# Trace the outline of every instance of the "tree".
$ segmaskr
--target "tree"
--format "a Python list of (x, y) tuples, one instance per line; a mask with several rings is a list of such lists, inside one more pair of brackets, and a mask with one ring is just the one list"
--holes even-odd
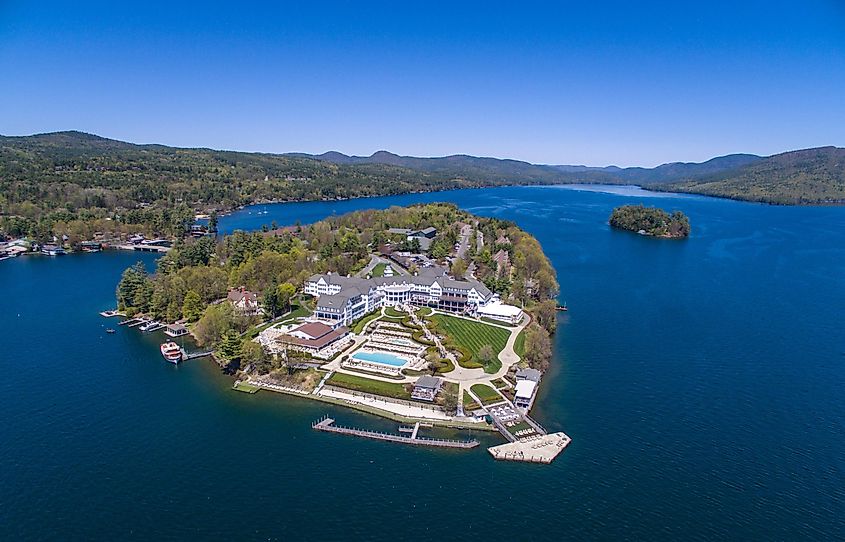
[(549, 367), (551, 356), (551, 342), (548, 332), (536, 322), (532, 322), (525, 330), (525, 357), (530, 367), (544, 372)]
[(219, 352), (222, 357), (230, 361), (240, 358), (241, 354), (242, 340), (238, 333), (233, 329), (229, 329), (224, 335), (219, 347)]
[(190, 322), (193, 322), (199, 320), (203, 313), (204, 306), (199, 294), (193, 290), (189, 290), (185, 296), (182, 309), (183, 316)]
[(153, 294), (153, 288), (148, 276), (144, 263), (140, 261), (125, 270), (118, 285), (116, 293), (118, 308), (122, 310), (132, 308), (137, 311), (144, 312), (148, 311)]
[(442, 393), (442, 405), (445, 410), (450, 414), (454, 414), (457, 410), (458, 401), (458, 397), (456, 393), (449, 391), (444, 390)]
[(274, 283), (264, 291), (261, 304), (265, 313), (268, 318), (274, 318), (281, 314), (282, 304), (280, 300), (279, 287)]
[(491, 345), (487, 344), (481, 347), (477, 355), (479, 361), (485, 368), (494, 361), (496, 356), (494, 351)]
[(267, 374), (271, 367), (271, 357), (260, 343), (248, 340), (242, 343), (240, 353), (241, 365), (244, 366), (251, 364), (255, 367), (259, 374)]
[(213, 345), (219, 342), (222, 338), (233, 326), (233, 312), (230, 303), (221, 303), (216, 305), (209, 305), (193, 330), (197, 340), (200, 345)]
[(553, 299), (549, 299), (536, 304), (532, 311), (536, 319), (537, 323), (547, 330), (550, 334), (556, 330), (557, 316), (556, 308), (558, 303)]
[(286, 310), (290, 310), (291, 301), (296, 292), (296, 287), (290, 283), (286, 282), (278, 286), (277, 291), (277, 300), (280, 305), (284, 306)]
[(462, 278), (465, 274), (467, 270), (467, 266), (465, 261), (461, 258), (457, 258), (452, 262), (451, 272), (453, 276), (457, 279)]
[(218, 215), (216, 210), (210, 212), (208, 224), (208, 231), (212, 233), (216, 233), (218, 224)]

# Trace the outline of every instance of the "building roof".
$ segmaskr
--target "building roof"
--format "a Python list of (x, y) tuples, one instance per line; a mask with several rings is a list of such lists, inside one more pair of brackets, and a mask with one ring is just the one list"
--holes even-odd
[(277, 341), (288, 344), (308, 347), (316, 349), (320, 349), (333, 342), (347, 335), (350, 329), (342, 326), (315, 339), (303, 339), (286, 334), (281, 335), (276, 338)]
[(417, 380), (414, 385), (415, 388), (420, 388), (431, 389), (435, 390), (439, 389), (443, 381), (439, 378), (427, 375), (423, 375)]
[(338, 294), (328, 295), (321, 295), (318, 300), (317, 305), (317, 309), (323, 308), (324, 309), (341, 309), (346, 306), (350, 296), (343, 292)]
[(187, 327), (181, 324), (174, 324), (176, 323), (167, 325), (167, 330), (168, 330), (172, 332), (176, 332), (187, 331)]
[(532, 396), (536, 387), (537, 383), (531, 380), (520, 380), (516, 383), (515, 394), (516, 398), (530, 399)]
[(484, 315), (490, 315), (506, 317), (514, 317), (518, 316), (523, 312), (521, 308), (511, 305), (495, 302), (483, 306), (478, 308), (478, 313)]
[(258, 296), (257, 293), (246, 290), (242, 288), (230, 290), (227, 295), (227, 299), (233, 303), (237, 303), (243, 300), (247, 303), (257, 303)]
[(318, 322), (308, 322), (291, 331), (300, 332), (311, 337), (313, 339), (318, 339), (328, 333), (332, 332), (332, 328), (324, 323)]
[(541, 378), (541, 373), (539, 370), (531, 368), (525, 368), (519, 369), (516, 373), (516, 377), (519, 381), (524, 379), (529, 380), (536, 382), (539, 382)]

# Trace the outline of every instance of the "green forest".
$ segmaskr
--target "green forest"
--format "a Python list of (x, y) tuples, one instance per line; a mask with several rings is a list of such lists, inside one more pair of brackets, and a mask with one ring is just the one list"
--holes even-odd
[(670, 214), (661, 209), (653, 207), (646, 207), (642, 205), (627, 205), (615, 208), (610, 217), (609, 222), (612, 227), (644, 234), (650, 236), (665, 238), (681, 238), (688, 237), (690, 233), (690, 225), (688, 217), (678, 210)]

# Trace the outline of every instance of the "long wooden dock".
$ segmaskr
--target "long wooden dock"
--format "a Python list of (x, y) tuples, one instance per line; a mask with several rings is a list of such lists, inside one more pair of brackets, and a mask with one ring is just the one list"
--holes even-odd
[(334, 425), (335, 420), (326, 416), (312, 424), (312, 428), (321, 431), (337, 433), (378, 440), (422, 446), (430, 446), (434, 447), (468, 449), (475, 448), (480, 443), (476, 440), (463, 441), (442, 439), (435, 439), (418, 436), (419, 422), (416, 424), (411, 436), (406, 436), (352, 428), (343, 427)]

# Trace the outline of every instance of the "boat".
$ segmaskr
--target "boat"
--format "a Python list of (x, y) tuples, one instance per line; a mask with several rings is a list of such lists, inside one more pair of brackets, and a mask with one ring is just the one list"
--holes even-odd
[(139, 327), (140, 331), (144, 332), (149, 331), (156, 327), (161, 325), (158, 321), (152, 320), (147, 323)]
[(115, 329), (109, 328), (107, 328), (105, 333), (112, 334), (116, 332)]
[(179, 363), (182, 359), (182, 351), (180, 346), (174, 342), (166, 342), (161, 344), (160, 349), (163, 356), (166, 360), (174, 364)]

